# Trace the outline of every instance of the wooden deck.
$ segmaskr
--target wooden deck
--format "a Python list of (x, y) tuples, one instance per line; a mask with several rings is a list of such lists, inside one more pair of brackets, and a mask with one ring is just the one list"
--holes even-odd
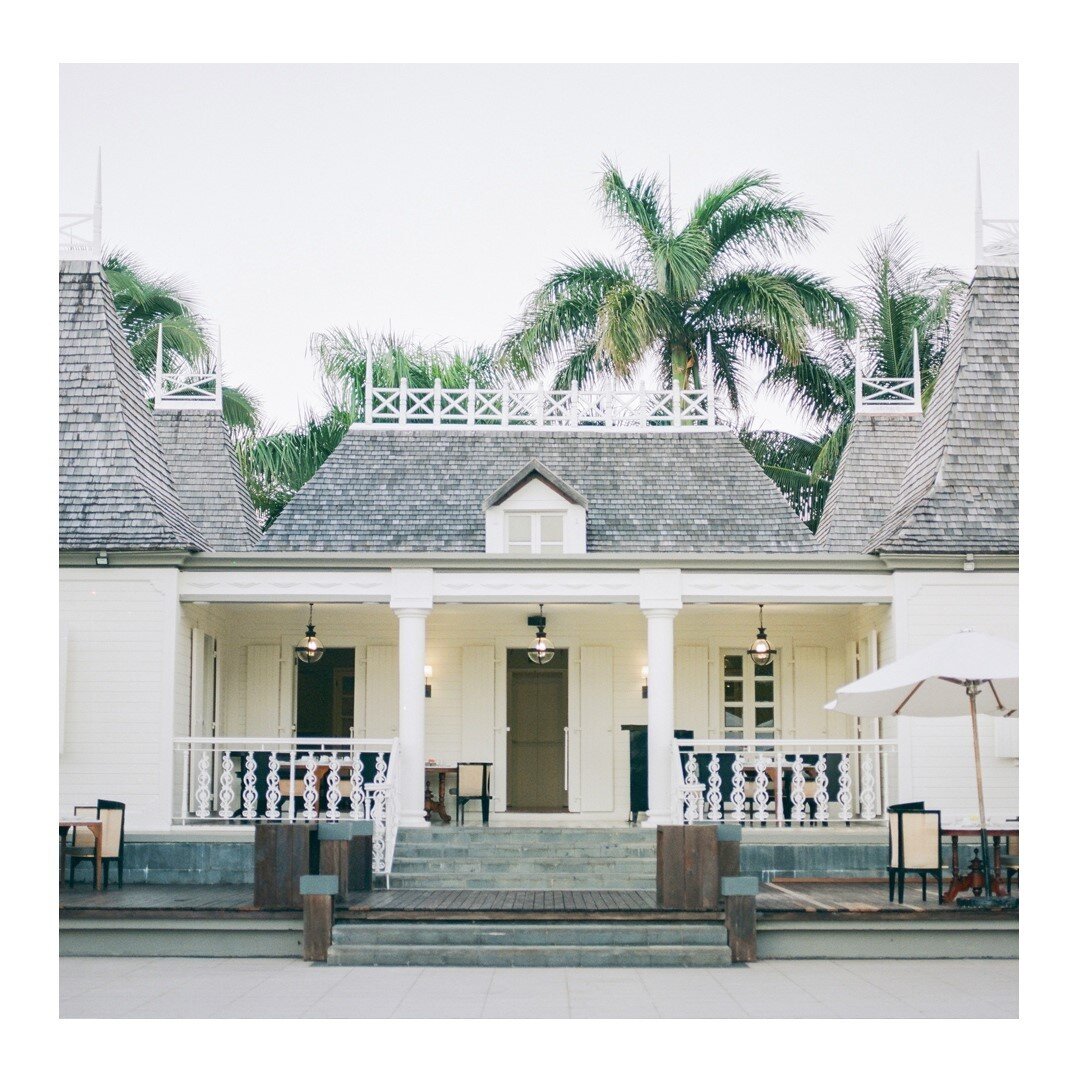
[[(436, 920), (578, 920), (582, 919), (676, 921), (715, 919), (715, 914), (657, 911), (653, 892), (639, 890), (509, 891), (483, 890), (422, 890), (394, 889), (351, 894), (336, 915), (337, 920), (431, 921)], [(757, 902), (759, 921), (803, 919), (896, 921), (1017, 918), (1017, 911), (976, 911), (938, 904), (932, 892), (924, 903), (919, 889), (908, 888), (903, 904), (889, 902), (886, 881), (848, 880), (780, 879), (762, 886)], [(216, 885), (188, 886), (128, 885), (123, 890), (112, 888), (98, 894), (87, 886), (60, 890), (59, 903), (61, 918), (106, 918), (127, 919), (172, 918), (296, 919), (300, 913), (259, 911), (253, 905), (253, 887)]]

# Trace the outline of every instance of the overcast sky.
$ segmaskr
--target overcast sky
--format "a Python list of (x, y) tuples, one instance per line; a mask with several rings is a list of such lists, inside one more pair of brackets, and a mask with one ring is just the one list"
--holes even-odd
[(90, 209), (97, 148), (103, 151), (105, 242), (132, 251), (151, 268), (183, 277), (208, 318), (220, 324), (227, 377), (257, 391), (272, 422), (289, 423), (319, 397), (306, 347), (311, 332), (339, 324), (475, 343), (495, 341), (551, 265), (573, 251), (613, 251), (594, 205), (600, 159), (608, 154), (628, 173), (672, 170), (676, 217), (704, 189), (750, 169), (766, 169), (827, 219), (827, 230), (797, 261), (846, 285), (860, 244), (877, 229), (903, 216), (926, 261), (972, 270), (975, 154), (982, 152), (984, 209), (989, 217), (1018, 217), (1018, 77), (1014, 65), (923, 66), (223, 66), (67, 65), (61, 69), (61, 210)]

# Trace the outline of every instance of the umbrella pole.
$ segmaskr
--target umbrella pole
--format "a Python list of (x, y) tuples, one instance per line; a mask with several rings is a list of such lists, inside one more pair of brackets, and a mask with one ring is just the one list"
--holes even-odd
[(992, 898), (993, 869), (989, 861), (989, 845), (987, 831), (987, 821), (985, 812), (982, 767), (977, 718), (976, 697), (980, 690), (980, 684), (975, 681), (967, 681), (966, 686), (969, 701), (975, 760), (980, 832), (980, 841), (985, 895), (988, 899)]

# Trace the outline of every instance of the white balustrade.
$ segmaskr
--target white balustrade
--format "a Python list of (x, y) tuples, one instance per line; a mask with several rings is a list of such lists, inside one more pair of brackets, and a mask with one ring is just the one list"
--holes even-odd
[(716, 425), (715, 393), (710, 388), (692, 389), (580, 389), (576, 384), (569, 390), (538, 388), (445, 388), (438, 381), (434, 388), (412, 388), (403, 380), (398, 387), (365, 386), (364, 426), (419, 424), (437, 426), (555, 428), (623, 428), (682, 427), (707, 429)]
[(769, 739), (678, 739), (673, 742), (674, 773), (678, 787), (674, 801), (681, 822), (727, 821), (756, 826), (825, 826), (831, 822), (852, 823), (857, 801), (859, 822), (881, 822), (884, 817), (883, 789), (888, 772), (887, 758), (897, 752), (897, 740), (875, 739), (833, 739), (811, 740)]
[(400, 755), (397, 740), (192, 737), (173, 740), (180, 763), (181, 791), (176, 823), (198, 827), (208, 824), (251, 825), (259, 821), (340, 821), (344, 799), (348, 799), (348, 818), (374, 821), (373, 856), (375, 873), (390, 874), (401, 812), (398, 794)]

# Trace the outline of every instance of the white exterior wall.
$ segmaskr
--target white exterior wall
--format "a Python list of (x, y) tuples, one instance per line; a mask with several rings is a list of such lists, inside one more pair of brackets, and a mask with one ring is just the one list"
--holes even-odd
[[(1019, 634), (1019, 578), (1016, 572), (897, 572), (895, 576), (895, 599), (894, 615), (898, 656), (948, 635), (967, 628), (1018, 641)], [(977, 814), (976, 784), (970, 720), (964, 717), (939, 720), (910, 718), (899, 722), (901, 753), (900, 798), (921, 799), (950, 818)], [(1019, 758), (999, 757), (993, 718), (980, 718), (980, 736), (987, 814), (993, 819), (1016, 816), (1019, 810)]]
[[(641, 696), (641, 668), (647, 663), (646, 620), (636, 604), (549, 606), (548, 634), (555, 647), (569, 649), (569, 750), (571, 811), (623, 821), (629, 813), (629, 736), (621, 726), (647, 723), (647, 701)], [(505, 807), (506, 745), (506, 649), (529, 647), (535, 632), (525, 623), (535, 606), (436, 604), (427, 622), (427, 662), (432, 668), (432, 696), (426, 702), (426, 757), (446, 764), (468, 759), (494, 761), (495, 811)], [(220, 625), (222, 731), (235, 735), (291, 735), (294, 712), (292, 650), (308, 618), (303, 604), (185, 605), (214, 613)], [(781, 733), (788, 737), (849, 737), (855, 732), (850, 718), (820, 708), (847, 679), (846, 658), (856, 606), (778, 605), (765, 611), (770, 640), (779, 649), (777, 699)], [(722, 650), (746, 650), (757, 629), (757, 607), (744, 605), (688, 605), (675, 617), (676, 725), (703, 737), (721, 737)], [(385, 737), (397, 734), (397, 619), (386, 604), (322, 604), (315, 607), (315, 624), (323, 646), (356, 650), (356, 736)], [(270, 678), (264, 662), (274, 658), (278, 677)], [(249, 666), (258, 660), (259, 676), (249, 679)]]
[(131, 832), (168, 827), (173, 773), (172, 734), (179, 705), (177, 667), (182, 654), (177, 569), (80, 568), (60, 570), (61, 640), (68, 642), (63, 666), (59, 799), (61, 812), (69, 812), (74, 805), (93, 805), (98, 798), (116, 799), (127, 804), (127, 827)]

